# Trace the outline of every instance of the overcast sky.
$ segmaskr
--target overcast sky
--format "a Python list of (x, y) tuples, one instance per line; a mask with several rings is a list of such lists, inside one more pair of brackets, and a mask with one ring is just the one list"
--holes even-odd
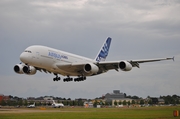
[[(1, 52), (0, 61), (0, 94), (17, 96), (26, 98), (27, 97), (35, 97), (48, 95), (51, 96), (70, 98), (93, 98), (102, 96), (104, 94), (113, 92), (113, 90), (118, 90), (129, 95), (136, 95), (141, 97), (167, 95), (171, 95), (175, 94), (180, 95), (180, 12), (180, 0), (135, 0), (137, 1), (131, 0), (0, 0), (0, 48)], [(140, 64), (140, 69), (134, 68), (128, 72), (111, 70), (107, 73), (92, 77), (88, 77), (86, 81), (80, 82), (72, 82), (64, 83), (63, 81), (53, 82), (54, 75), (37, 72), (37, 74), (32, 76), (16, 74), (13, 70), (14, 65), (20, 62), (19, 56), (24, 50), (28, 46), (36, 44), (48, 46), (94, 59), (104, 41), (107, 37), (111, 37), (112, 41), (109, 54), (107, 61), (116, 60), (114, 61), (156, 58), (175, 57), (175, 61), (165, 61), (153, 63), (148, 63)]]

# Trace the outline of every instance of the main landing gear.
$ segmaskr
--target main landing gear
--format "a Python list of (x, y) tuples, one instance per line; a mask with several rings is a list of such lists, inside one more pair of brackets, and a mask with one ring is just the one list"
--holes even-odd
[(55, 74), (56, 76), (57, 77), (53, 78), (53, 81), (57, 81), (61, 80), (60, 76), (59, 78), (57, 74)]
[[(83, 77), (74, 78), (74, 82), (77, 82), (86, 80), (86, 77), (82, 76)], [(68, 77), (63, 80), (65, 82), (73, 81), (73, 78)]]
[[(74, 82), (78, 82), (86, 80), (86, 77), (84, 76), (80, 76), (82, 77), (74, 78)], [(70, 78), (68, 75), (66, 79), (65, 77), (63, 80), (64, 82), (68, 82), (73, 81), (73, 78)], [(59, 78), (57, 74), (53, 74), (57, 77), (53, 78), (53, 81), (57, 81), (61, 80), (60, 76)]]
[(73, 78), (70, 78), (68, 75), (68, 77), (63, 79), (64, 83), (65, 82), (73, 81)]
[(74, 81), (76, 82), (77, 80), (77, 82), (86, 80), (86, 77), (82, 76), (82, 77), (75, 78)]

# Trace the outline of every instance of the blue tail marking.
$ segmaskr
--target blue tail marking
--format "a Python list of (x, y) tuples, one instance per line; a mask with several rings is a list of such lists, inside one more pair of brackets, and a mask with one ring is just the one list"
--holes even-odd
[(96, 58), (94, 59), (98, 62), (102, 61), (106, 61), (105, 60), (108, 55), (108, 53), (110, 48), (111, 40), (112, 40), (109, 36), (107, 39), (100, 50)]

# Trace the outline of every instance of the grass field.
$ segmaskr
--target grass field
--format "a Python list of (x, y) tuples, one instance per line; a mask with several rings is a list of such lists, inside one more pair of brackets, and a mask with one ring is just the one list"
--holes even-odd
[(42, 108), (26, 109), (28, 108), (10, 109), (5, 109), (1, 108), (0, 111), (0, 119), (180, 119), (180, 117), (174, 117), (173, 114), (173, 110), (180, 110), (180, 107), (173, 107), (167, 106), (169, 107), (150, 107), (130, 108), (62, 108), (58, 109), (48, 108), (46, 109)]

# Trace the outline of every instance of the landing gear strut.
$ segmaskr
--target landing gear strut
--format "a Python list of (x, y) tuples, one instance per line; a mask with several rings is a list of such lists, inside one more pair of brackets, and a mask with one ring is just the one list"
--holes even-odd
[(61, 80), (60, 76), (59, 78), (57, 74), (55, 74), (56, 76), (57, 77), (53, 78), (53, 81), (57, 81)]

